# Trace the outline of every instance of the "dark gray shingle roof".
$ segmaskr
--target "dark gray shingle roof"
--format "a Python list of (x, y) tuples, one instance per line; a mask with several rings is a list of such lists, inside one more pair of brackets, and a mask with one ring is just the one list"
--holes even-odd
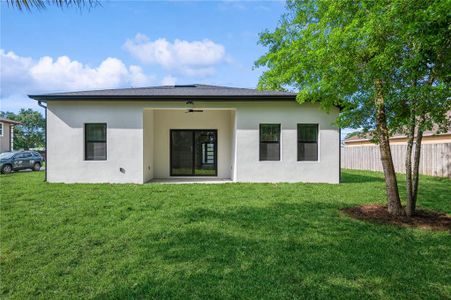
[(136, 88), (111, 89), (73, 92), (43, 94), (41, 95), (29, 95), (30, 98), (42, 101), (53, 100), (76, 99), (82, 100), (113, 99), (149, 99), (160, 100), (200, 98), (205, 100), (210, 99), (251, 99), (256, 101), (265, 99), (270, 100), (278, 99), (281, 100), (294, 100), (296, 96), (295, 93), (279, 91), (263, 91), (247, 88), (240, 88), (210, 85), (195, 84), (191, 85), (159, 86), (150, 87)]

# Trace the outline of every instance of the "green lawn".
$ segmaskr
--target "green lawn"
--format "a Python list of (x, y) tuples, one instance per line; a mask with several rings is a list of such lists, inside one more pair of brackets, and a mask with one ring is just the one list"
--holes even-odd
[[(44, 173), (26, 172), (0, 176), (1, 192), (1, 283), (0, 295), (4, 298), (113, 298), (202, 299), (271, 298), (414, 299), (451, 299), (451, 233), (372, 224), (348, 218), (339, 212), (340, 208), (366, 203), (384, 203), (384, 183), (381, 173), (345, 171), (341, 185), (309, 184), (132, 185), (47, 184), (43, 182)], [(421, 207), (451, 213), (451, 180), (421, 177), (419, 202)]]

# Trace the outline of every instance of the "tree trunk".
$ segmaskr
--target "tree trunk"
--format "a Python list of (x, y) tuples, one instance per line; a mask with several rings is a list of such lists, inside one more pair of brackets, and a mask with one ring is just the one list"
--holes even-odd
[(415, 208), (413, 206), (413, 191), (412, 168), (412, 153), (414, 140), (415, 130), (415, 122), (416, 120), (415, 109), (412, 107), (410, 111), (410, 118), (408, 126), (407, 139), (407, 145), (405, 165), (406, 169), (406, 193), (407, 197), (406, 212), (407, 216), (411, 217), (414, 213)]
[(375, 82), (376, 93), (375, 97), (376, 115), (376, 132), (378, 136), (382, 164), (385, 178), (387, 197), (388, 202), (387, 204), (389, 213), (393, 215), (403, 215), (404, 211), (401, 205), (397, 183), (396, 174), (394, 168), (391, 152), (389, 141), (389, 132), (387, 126), (387, 120), (385, 110), (385, 105), (382, 87), (382, 81), (378, 78)]
[(421, 128), (421, 124), (419, 124), (417, 132), (417, 134), (415, 142), (414, 165), (413, 170), (413, 177), (412, 182), (413, 180), (412, 196), (413, 194), (412, 201), (412, 206), (411, 210), (413, 215), (415, 214), (417, 197), (418, 192), (419, 180), (419, 169), (421, 150), (421, 146), (423, 134), (423, 130), (419, 128)]

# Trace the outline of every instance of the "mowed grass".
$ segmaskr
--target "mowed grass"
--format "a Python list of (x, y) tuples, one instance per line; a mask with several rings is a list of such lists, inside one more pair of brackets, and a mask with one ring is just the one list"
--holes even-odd
[[(23, 172), (0, 177), (1, 191), (1, 297), (6, 298), (28, 299), (75, 298), (118, 299), (133, 298), (178, 299), (291, 299), (297, 298), (386, 299), (443, 299), (451, 297), (451, 233), (373, 224), (351, 219), (339, 212), (340, 208), (366, 203), (385, 203), (383, 174), (371, 172), (344, 171), (342, 185), (300, 184), (140, 185), (49, 184), (43, 182), (44, 173)], [(423, 208), (451, 213), (451, 180), (421, 177), (419, 204)], [(404, 188), (402, 180), (399, 185), (403, 193)]]

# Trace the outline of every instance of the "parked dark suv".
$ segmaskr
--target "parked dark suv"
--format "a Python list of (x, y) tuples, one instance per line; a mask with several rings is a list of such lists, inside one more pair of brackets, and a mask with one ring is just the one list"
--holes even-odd
[(39, 171), (41, 168), (43, 160), (42, 156), (36, 151), (18, 151), (16, 152), (6, 152), (0, 154), (0, 170), (2, 174), (6, 174), (15, 171), (19, 170), (30, 169), (34, 171)]

